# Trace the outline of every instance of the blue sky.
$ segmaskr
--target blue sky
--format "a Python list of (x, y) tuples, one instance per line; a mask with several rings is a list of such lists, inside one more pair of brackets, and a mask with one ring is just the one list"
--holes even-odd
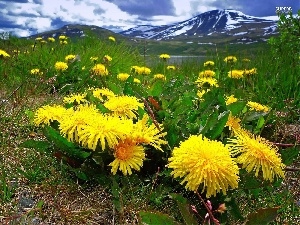
[(152, 0), (0, 0), (0, 32), (11, 32), (18, 36), (27, 36), (45, 31), (59, 28), (67, 24), (81, 24), (94, 25), (109, 29), (116, 32), (128, 29), (135, 26), (144, 24), (161, 25), (182, 21), (204, 12), (216, 9), (233, 9), (241, 11), (248, 15), (261, 17), (266, 16), (275, 16), (276, 7), (292, 7), (294, 15), (300, 8), (300, 0), (253, 0), (249, 1), (245, 0)]

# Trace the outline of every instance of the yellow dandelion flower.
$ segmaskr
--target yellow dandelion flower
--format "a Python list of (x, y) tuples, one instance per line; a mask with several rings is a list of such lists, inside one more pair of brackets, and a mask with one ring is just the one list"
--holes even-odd
[(142, 82), (138, 79), (136, 78), (135, 77), (133, 82), (136, 83), (140, 83)]
[(47, 106), (43, 106), (36, 111), (34, 117), (34, 124), (38, 126), (42, 124), (50, 125), (50, 122), (57, 121), (59, 122), (60, 120), (66, 112), (66, 110), (63, 106), (57, 105), (49, 106), (51, 105), (45, 105)]
[(232, 78), (239, 79), (244, 77), (244, 71), (242, 70), (232, 70), (228, 72), (228, 77)]
[(159, 57), (159, 58), (164, 60), (169, 59), (170, 59), (170, 55), (166, 54), (161, 54)]
[(229, 63), (233, 63), (237, 62), (237, 58), (234, 56), (227, 56), (224, 60), (224, 62)]
[(11, 56), (5, 51), (0, 49), (0, 58), (6, 58)]
[(233, 96), (235, 95), (229, 95), (231, 96), (226, 96), (226, 105), (229, 105), (238, 101), (238, 99)]
[(63, 62), (56, 62), (55, 65), (55, 69), (58, 71), (64, 71), (68, 69), (68, 67), (67, 63)]
[(218, 83), (216, 79), (211, 77), (200, 77), (194, 82), (198, 84), (198, 87), (202, 87), (203, 85), (207, 83), (208, 84), (211, 86), (219, 87)]
[(207, 61), (204, 63), (204, 67), (213, 66), (216, 64), (212, 61)]
[(64, 35), (60, 35), (59, 38), (59, 40), (66, 40), (68, 38)]
[(256, 178), (261, 170), (262, 172), (263, 179), (268, 180), (272, 182), (275, 177), (280, 177), (284, 178), (284, 174), (283, 170), (285, 166), (281, 161), (280, 155), (278, 153), (278, 149), (265, 139), (259, 136), (256, 136), (244, 130), (241, 130), (236, 133), (236, 137), (229, 140), (230, 145), (233, 150), (233, 154), (237, 155), (236, 162), (243, 165), (242, 166), (248, 172), (254, 171)]
[(247, 104), (248, 107), (250, 107), (250, 110), (253, 111), (261, 111), (266, 113), (270, 111), (270, 108), (269, 107), (256, 102), (248, 101)]
[(115, 94), (110, 90), (106, 88), (95, 88), (97, 89), (92, 89), (93, 95), (95, 97), (102, 101), (106, 99), (108, 99), (112, 97), (115, 97)]
[(87, 94), (85, 93), (81, 94), (72, 94), (68, 96), (64, 97), (63, 101), (64, 103), (68, 103), (72, 104), (73, 103), (77, 104), (84, 103), (88, 102), (85, 98)]
[(86, 105), (81, 105), (77, 106), (75, 111), (73, 108), (66, 109), (69, 111), (63, 115), (60, 119), (59, 127), (61, 135), (65, 137), (70, 141), (72, 142), (74, 141), (79, 142), (79, 138), (78, 133), (80, 131), (86, 126), (93, 123), (95, 119), (99, 116), (99, 112), (95, 105), (90, 105), (84, 104)]
[(44, 73), (39, 70), (41, 69), (36, 68), (35, 69), (31, 69), (30, 72), (32, 75), (41, 75)]
[(211, 70), (205, 70), (199, 73), (199, 75), (200, 79), (202, 77), (211, 77), (215, 76), (215, 72)]
[(149, 75), (151, 72), (150, 68), (146, 67), (138, 67), (136, 70), (136, 72), (140, 75), (144, 75), (142, 74), (146, 75)]
[(118, 79), (122, 81), (126, 81), (129, 77), (130, 75), (126, 73), (119, 73), (117, 76)]
[(92, 62), (96, 62), (98, 59), (98, 57), (90, 57), (90, 59)]
[(41, 40), (40, 43), (42, 44), (46, 44), (48, 42), (44, 40)]
[(81, 70), (85, 70), (86, 68), (84, 65), (81, 69)]
[(76, 57), (76, 55), (69, 54), (71, 55), (67, 55), (65, 58), (65, 61), (71, 61), (75, 59)]
[(65, 40), (60, 40), (60, 44), (63, 45), (65, 45), (69, 43)]
[(118, 144), (119, 140), (123, 140), (132, 130), (133, 125), (132, 120), (122, 119), (118, 117), (110, 116), (98, 113), (100, 114), (93, 118), (93, 122), (88, 124), (81, 127), (81, 130), (78, 130), (79, 143), (83, 146), (88, 148), (92, 150), (96, 150), (98, 143), (102, 150), (105, 150), (107, 144), (109, 148), (112, 148)]
[(128, 137), (136, 141), (137, 143), (142, 144), (150, 145), (154, 147), (154, 148), (162, 151), (161, 145), (163, 145), (167, 144), (167, 141), (163, 140), (163, 139), (167, 133), (166, 132), (162, 132), (164, 127), (160, 124), (156, 124), (159, 126), (158, 127), (153, 123), (149, 124), (149, 115), (145, 114), (142, 119), (137, 121), (133, 126), (133, 130), (132, 131)]
[(55, 38), (51, 37), (48, 37), (47, 41), (48, 40), (50, 42), (55, 42)]
[(235, 132), (241, 129), (241, 125), (240, 124), (241, 120), (239, 118), (235, 117), (230, 114), (228, 118), (227, 122), (225, 126), (228, 126), (229, 128), (229, 130), (231, 130)]
[(201, 97), (205, 96), (203, 95), (210, 91), (210, 89), (201, 89), (203, 90), (198, 90), (197, 92), (197, 96), (198, 96), (200, 101), (203, 101), (203, 98)]
[(257, 74), (257, 69), (255, 68), (253, 68), (249, 70), (244, 70), (244, 75), (248, 76), (246, 75), (252, 75)]
[(42, 37), (38, 37), (34, 39), (37, 41), (42, 41), (44, 39)]
[(167, 66), (167, 69), (170, 70), (175, 70), (177, 68), (175, 66), (171, 65)]
[(155, 74), (154, 77), (154, 79), (166, 80), (166, 77), (162, 74)]
[(139, 107), (142, 108), (144, 108), (144, 104), (140, 102), (139, 101), (136, 97), (132, 96), (128, 96), (124, 95), (126, 96), (117, 96), (109, 98), (104, 104), (105, 107), (111, 111), (112, 111), (113, 115), (132, 119), (137, 117), (137, 111)]
[(186, 141), (180, 143), (180, 147), (175, 147), (172, 153), (172, 157), (170, 157), (168, 167), (174, 170), (171, 173), (175, 178), (180, 177), (180, 178), (184, 177), (181, 183), (182, 185), (186, 182), (185, 188), (192, 191), (197, 191), (200, 185), (202, 186), (202, 194), (206, 189), (206, 197), (208, 198), (216, 193), (221, 192), (225, 195), (229, 188), (238, 188), (239, 175), (238, 177), (239, 170), (237, 164), (231, 156), (230, 148), (221, 142), (214, 140), (210, 140), (200, 134), (199, 136), (194, 135), (190, 136)]
[(108, 39), (111, 41), (115, 42), (116, 41), (114, 37), (110, 36)]
[(140, 146), (136, 144), (133, 140), (129, 139), (125, 139), (125, 140), (119, 142), (114, 148), (114, 154), (115, 160), (108, 165), (112, 167), (111, 172), (115, 175), (118, 169), (125, 175), (129, 174), (130, 176), (132, 173), (132, 169), (139, 171), (143, 164), (143, 160), (145, 159), (145, 151), (143, 146)]
[(91, 69), (93, 70), (91, 70), (94, 75), (102, 76), (106, 76), (108, 75), (108, 71), (105, 66), (106, 65), (101, 64), (97, 64)]
[(103, 57), (104, 61), (108, 62), (112, 61), (112, 57), (108, 56), (110, 55), (106, 55)]

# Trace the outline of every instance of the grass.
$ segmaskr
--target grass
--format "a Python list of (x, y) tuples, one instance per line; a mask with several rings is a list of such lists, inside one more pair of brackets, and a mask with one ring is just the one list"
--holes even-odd
[[(215, 211), (222, 202), (227, 206), (227, 211), (222, 214), (214, 212), (221, 224), (243, 224), (248, 216), (262, 208), (273, 217), (271, 224), (297, 224), (299, 220), (299, 136), (296, 132), (299, 127), (299, 93), (297, 75), (300, 69), (299, 64), (293, 64), (294, 58), (270, 56), (270, 45), (260, 44), (257, 49), (248, 45), (238, 46), (215, 46), (202, 52), (206, 57), (202, 61), (188, 60), (176, 65), (175, 71), (165, 69), (169, 62), (158, 59), (157, 55), (164, 53), (158, 46), (165, 43), (161, 42), (152, 49), (151, 62), (145, 62), (138, 49), (123, 42), (112, 42), (104, 38), (89, 37), (82, 39), (72, 40), (66, 45), (61, 45), (57, 42), (44, 44), (36, 41), (13, 38), (6, 40), (1, 40), (0, 49), (7, 51), (12, 56), (8, 58), (0, 58), (1, 85), (0, 100), (0, 147), (0, 206), (0, 221), (4, 224), (32, 224), (36, 223), (57, 224), (140, 224), (143, 219), (140, 212), (152, 212), (159, 218), (168, 215), (169, 224), (186, 224), (189, 217), (202, 224), (207, 211), (200, 200), (193, 192), (184, 189), (179, 179), (174, 179), (170, 174), (170, 169), (165, 168), (167, 158), (171, 156), (173, 148), (192, 134), (202, 134), (213, 139), (225, 142), (230, 133), (221, 120), (228, 111), (224, 96), (233, 94), (240, 99), (242, 108), (238, 112), (245, 127), (252, 132), (263, 136), (276, 143), (292, 144), (290, 148), (279, 147), (279, 151), (285, 164), (291, 169), (286, 171), (286, 177), (271, 183), (244, 171), (240, 171), (240, 184), (237, 189), (228, 191), (227, 195), (218, 194), (210, 200)], [(112, 158), (96, 155), (87, 159), (102, 161), (102, 167), (87, 160), (78, 167), (71, 167), (67, 157), (58, 157), (54, 142), (48, 142), (43, 129), (32, 122), (32, 114), (40, 107), (47, 104), (59, 104), (66, 95), (85, 91), (90, 87), (107, 87), (117, 93), (125, 93), (145, 99), (146, 112), (155, 117), (156, 121), (163, 124), (167, 134), (168, 145), (163, 147), (164, 152), (155, 151), (151, 146), (147, 146), (147, 157), (140, 172), (135, 172), (132, 176), (112, 175), (104, 162)], [(204, 69), (203, 62), (211, 59), (215, 63), (214, 70), (220, 86), (203, 96), (204, 100), (200, 101), (197, 95), (197, 87), (194, 82)], [(115, 77), (120, 73), (131, 73), (130, 68), (135, 65), (144, 66), (151, 66), (151, 75), (136, 76), (141, 80), (141, 84), (136, 84), (131, 81), (123, 83)], [(269, 114), (255, 113), (244, 111), (246, 101), (255, 101), (269, 106), (273, 109)], [(233, 69), (251, 69), (256, 68), (258, 72), (247, 79), (235, 80), (228, 78), (228, 73)], [(110, 78), (96, 78), (91, 75), (91, 70), (96, 63), (103, 63), (108, 69)], [(76, 55), (76, 60), (69, 62), (67, 71), (57, 71), (54, 66), (57, 61), (65, 61), (65, 57), (71, 54)], [(227, 55), (235, 55), (239, 60), (232, 66), (223, 62)], [(180, 43), (173, 43), (176, 50), (182, 52), (182, 55), (191, 53), (187, 47), (180, 47)], [(166, 75), (166, 82), (156, 81), (151, 76), (158, 73)], [(30, 140), (40, 144), (34, 148), (24, 147), (23, 143)], [(29, 71), (37, 67), (42, 73), (35, 75)], [(102, 59), (107, 54), (113, 59), (110, 63)], [(97, 62), (90, 61), (90, 57), (99, 57)], [(251, 62), (243, 63), (242, 58), (249, 58)], [(197, 213), (192, 213), (191, 205), (197, 209)], [(174, 54), (171, 46), (167, 53)], [(146, 46), (152, 48), (150, 41)], [(204, 192), (201, 197), (206, 200)], [(27, 49), (30, 54), (24, 54)], [(294, 125), (294, 130), (288, 128)], [(142, 43), (140, 49), (145, 47)]]

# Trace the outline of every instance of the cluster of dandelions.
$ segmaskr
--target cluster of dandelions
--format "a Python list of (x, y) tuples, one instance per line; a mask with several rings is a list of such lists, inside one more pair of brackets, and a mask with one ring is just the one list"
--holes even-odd
[(35, 112), (34, 123), (39, 126), (47, 125), (51, 126), (52, 122), (57, 121), (59, 125), (59, 130), (60, 134), (71, 142), (76, 143), (84, 148), (94, 151), (106, 151), (114, 156), (114, 160), (109, 165), (113, 174), (119, 169), (124, 175), (131, 174), (133, 169), (139, 171), (146, 157), (145, 148), (148, 145), (154, 148), (162, 151), (161, 145), (168, 143), (163, 139), (167, 132), (162, 132), (163, 128), (160, 124), (149, 123), (150, 119), (146, 113), (141, 119), (137, 119), (137, 112), (139, 108), (144, 108), (143, 104), (135, 97), (123, 95), (117, 96), (111, 91), (105, 88), (101, 89), (97, 88), (90, 90), (95, 98), (98, 98), (101, 103), (108, 109), (109, 113), (103, 113), (98, 110), (94, 104), (92, 104), (86, 99), (87, 93), (70, 95), (64, 98), (64, 103), (73, 103), (74, 107), (68, 108), (61, 105), (47, 105), (40, 108)]
[(228, 125), (234, 130), (235, 136), (229, 139), (225, 146), (222, 142), (215, 140), (211, 140), (201, 135), (192, 135), (186, 140), (180, 143), (180, 147), (175, 147), (169, 160), (168, 167), (172, 169), (171, 175), (175, 177), (183, 178), (180, 184), (185, 185), (185, 189), (197, 192), (199, 188), (202, 188), (202, 193), (206, 190), (206, 197), (214, 196), (221, 191), (225, 195), (228, 190), (237, 188), (239, 180), (239, 165), (248, 172), (254, 172), (255, 176), (273, 182), (274, 178), (284, 178), (284, 165), (281, 160), (277, 147), (273, 146), (269, 141), (259, 136), (255, 136), (242, 128), (237, 118), (231, 117), (228, 121)]
[[(172, 155), (168, 160), (168, 167), (172, 170), (171, 174), (176, 178), (182, 178), (181, 184), (185, 185), (186, 189), (197, 192), (199, 188), (206, 192), (206, 197), (214, 196), (221, 191), (224, 195), (230, 189), (238, 188), (239, 178), (239, 168), (245, 169), (248, 173), (254, 173), (255, 176), (268, 181), (273, 182), (275, 178), (284, 178), (284, 165), (278, 152), (278, 148), (270, 142), (259, 135), (255, 135), (244, 129), (241, 123), (241, 119), (230, 114), (226, 126), (232, 131), (232, 135), (225, 144), (217, 140), (211, 140), (205, 137), (201, 134), (197, 136), (193, 135), (186, 140), (181, 142), (179, 146), (174, 148)], [(270, 112), (270, 108), (258, 103), (249, 101), (246, 105), (248, 106), (250, 111), (254, 110), (264, 113)], [(226, 106), (239, 101), (234, 95), (226, 96)]]

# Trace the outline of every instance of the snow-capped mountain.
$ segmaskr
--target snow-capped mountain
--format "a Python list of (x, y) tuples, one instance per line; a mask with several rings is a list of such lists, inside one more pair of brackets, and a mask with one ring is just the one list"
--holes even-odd
[(131, 37), (161, 40), (167, 40), (181, 38), (190, 39), (194, 39), (194, 38), (212, 35), (213, 36), (221, 34), (231, 36), (238, 36), (242, 38), (251, 39), (251, 37), (260, 37), (263, 41), (268, 36), (277, 33), (276, 31), (278, 18), (277, 16), (267, 17), (257, 17), (246, 15), (239, 11), (227, 9), (225, 10), (213, 10), (198, 15), (188, 20), (168, 25), (159, 26), (143, 25), (137, 26), (128, 30), (120, 32), (122, 35)]

